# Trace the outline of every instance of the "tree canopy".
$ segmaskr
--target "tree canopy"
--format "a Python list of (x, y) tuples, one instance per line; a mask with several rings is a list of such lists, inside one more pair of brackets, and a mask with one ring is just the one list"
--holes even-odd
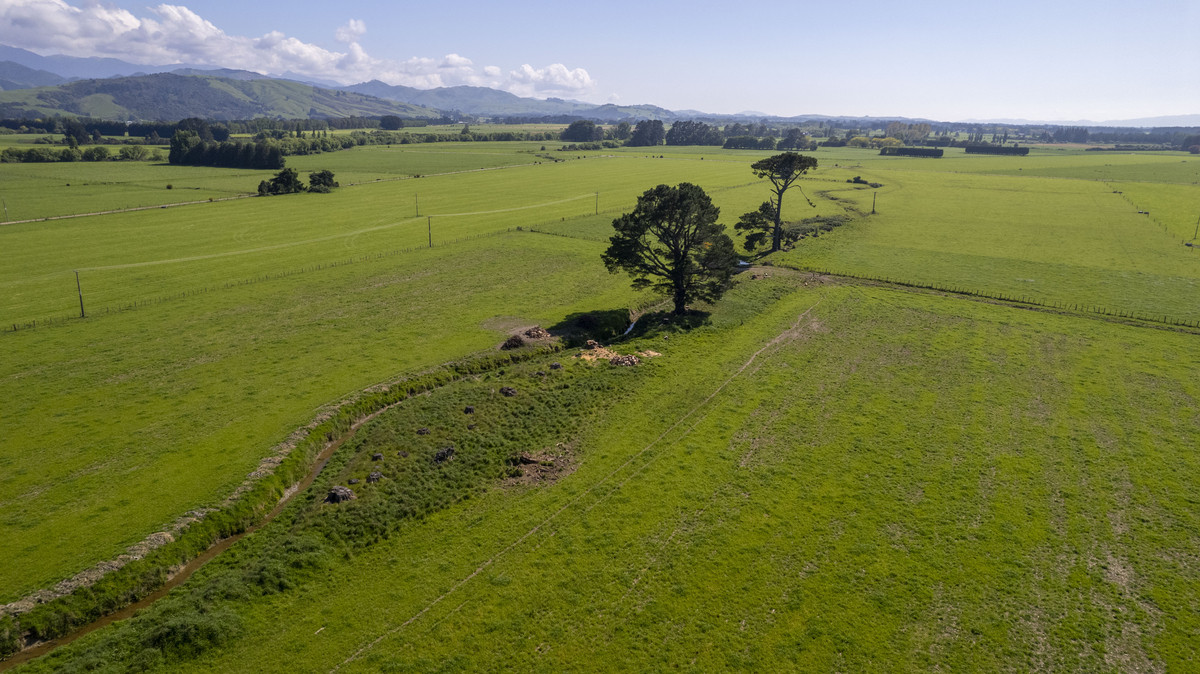
[(561, 134), (561, 140), (565, 141), (584, 142), (588, 142), (602, 140), (604, 135), (604, 131), (602, 127), (597, 126), (593, 121), (587, 120), (578, 120), (571, 123)]
[(627, 144), (630, 146), (654, 146), (661, 145), (665, 138), (665, 133), (662, 121), (658, 120), (644, 120), (637, 123)]
[(723, 144), (723, 137), (720, 130), (703, 122), (688, 120), (674, 123), (665, 135), (665, 141), (667, 145), (711, 145), (718, 146)]
[(258, 187), (259, 196), (297, 193), (304, 191), (305, 187), (300, 180), (296, 169), (285, 168), (268, 181), (261, 181)]
[(328, 170), (323, 170), (309, 173), (309, 184), (308, 191), (318, 193), (327, 193), (340, 185), (335, 181), (333, 172)]
[[(794, 152), (786, 152), (760, 160), (750, 166), (756, 177), (770, 179), (775, 196), (773, 206), (773, 225), (771, 229), (772, 251), (781, 250), (783, 237), (781, 216), (783, 195), (800, 176), (817, 166), (817, 158), (798, 154)], [(748, 222), (747, 217), (753, 214), (747, 213), (739, 224)], [(748, 237), (746, 246), (750, 247), (750, 241)], [(739, 229), (749, 229), (739, 225)], [(809, 205), (815, 206), (810, 200)], [(753, 223), (758, 220), (752, 218)]]
[(651, 288), (672, 296), (675, 315), (684, 314), (688, 303), (697, 300), (714, 301), (728, 288), (737, 261), (732, 241), (717, 221), (719, 210), (701, 188), (688, 182), (674, 187), (662, 184), (640, 195), (633, 211), (613, 220), (614, 234), (602, 258), (609, 273), (625, 272), (631, 275), (633, 289)]
[(736, 231), (745, 233), (745, 248), (751, 252), (771, 239), (776, 218), (776, 210), (772, 201), (767, 201), (762, 203), (757, 210), (744, 213), (734, 227)]

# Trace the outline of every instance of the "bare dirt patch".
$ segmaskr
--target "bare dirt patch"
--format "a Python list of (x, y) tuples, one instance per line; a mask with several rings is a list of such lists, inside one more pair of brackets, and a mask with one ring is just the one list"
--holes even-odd
[(554, 447), (534, 452), (521, 452), (508, 459), (508, 473), (502, 484), (508, 487), (551, 484), (574, 472), (578, 466), (573, 444), (559, 443)]
[(593, 340), (588, 340), (587, 345), (574, 357), (587, 362), (606, 361), (615, 365), (636, 365), (640, 363), (640, 358), (651, 358), (660, 356), (663, 354), (650, 350), (637, 351), (633, 354), (622, 354), (612, 349), (599, 344)]

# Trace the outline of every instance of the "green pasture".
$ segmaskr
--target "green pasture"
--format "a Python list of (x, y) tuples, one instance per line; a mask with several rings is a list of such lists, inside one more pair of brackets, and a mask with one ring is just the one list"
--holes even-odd
[(598, 158), (365, 184), (337, 189), (332, 194), (308, 194), (207, 203), (192, 206), (4, 226), (0, 231), (6, 249), (24, 253), (0, 271), (0, 285), (7, 293), (0, 307), (0, 326), (69, 315), (79, 309), (73, 270), (80, 270), (86, 301), (95, 312), (273, 274), (290, 273), (323, 264), (428, 245), (431, 231), (434, 245), (518, 227), (539, 227), (602, 211), (615, 215), (631, 207), (637, 195), (658, 182), (694, 181), (708, 189), (728, 213), (749, 210), (761, 196), (761, 185), (729, 164), (627, 158)]
[(441, 247), (222, 290), (60, 326), (7, 334), (0, 388), (6, 401), (0, 485), (0, 535), (4, 540), (0, 600), (11, 600), (113, 555), (192, 508), (218, 502), (250, 472), (271, 447), (313, 417), (318, 407), (364, 386), (499, 344), (514, 325), (550, 324), (575, 311), (624, 308), (635, 301), (625, 282), (592, 263), (596, 246), (552, 237), (515, 234)]
[[(7, 147), (16, 147), (23, 148), (34, 147), (37, 141), (48, 137), (54, 139), (56, 143), (62, 140), (62, 134), (30, 134), (8, 133), (0, 133), (0, 149)], [(54, 144), (47, 147), (56, 147)]]
[(363, 146), (337, 152), (287, 157), (287, 166), (296, 169), (305, 180), (309, 171), (332, 170), (339, 183), (343, 185), (419, 175), (432, 175), (537, 163), (545, 160), (532, 154), (541, 147), (542, 143), (473, 143), (429, 143), (383, 146)]
[(0, 163), (0, 195), (7, 203), (8, 215), (2, 221), (19, 221), (188, 202), (214, 200), (256, 192), (258, 182), (275, 174), (269, 171), (171, 166), (161, 162), (103, 162), (29, 163)]
[[(535, 235), (473, 239), (514, 229), (562, 223), (596, 211), (596, 190), (608, 221), (656, 182), (695, 181), (739, 211), (761, 198), (759, 186), (736, 165), (632, 158), (561, 162), (344, 187), (330, 194), (248, 199), (0, 227), (4, 250), (20, 252), (0, 272), (3, 326), (57, 317), (55, 325), (10, 333), (3, 388), (7, 399), (22, 399), (3, 411), (5, 479), (0, 484), (0, 526), (8, 541), (0, 597), (10, 599), (103, 560), (193, 507), (220, 499), (287, 433), (310, 418), (317, 406), (378, 380), (485, 348), (503, 335), (477, 327), (487, 316), (466, 313), (433, 331), (443, 312), (462, 312), (463, 298), (486, 314), (504, 303), (471, 289), (482, 282), (527, 310), (507, 312), (536, 322), (591, 308), (622, 308), (637, 302), (623, 278), (608, 275), (597, 262), (602, 244)], [(371, 291), (347, 291), (361, 274), (395, 268), (440, 281), (434, 286), (406, 283), (406, 291), (439, 303), (435, 310), (409, 296), (381, 305)], [(326, 342), (348, 324), (377, 340), (348, 371), (346, 361), (365, 347), (352, 338)], [(178, 169), (208, 174), (211, 183), (254, 177), (225, 169)], [(61, 322), (79, 310), (74, 271), (79, 270), (88, 320)], [(61, 453), (52, 472), (41, 470), (49, 446)], [(115, 475), (127, 475), (128, 488), (111, 489)], [(437, 270), (415, 271), (412, 266), (436, 259)], [(434, 249), (426, 249), (430, 228), (431, 213)], [(149, 488), (154, 506), (138, 495)], [(291, 361), (279, 354), (309, 354)]]
[[(1038, 668), (1017, 657), (1041, 642), (1054, 669), (1095, 669), (1111, 652), (1169, 662), (1185, 653), (1196, 579), (1153, 554), (1153, 544), (1190, 555), (1186, 501), (1195, 496), (1186, 453), (1196, 434), (1191, 336), (913, 294), (843, 287), (805, 288), (777, 267), (768, 282), (744, 281), (702, 328), (639, 344), (663, 352), (606, 411), (579, 424), (580, 470), (550, 488), (496, 490), (399, 529), (392, 538), (331, 569), (330, 580), (238, 610), (250, 635), (194, 666), (207, 669), (272, 652), (331, 666), (379, 634), (386, 637), (349, 668), (429, 669), (444, 661), (465, 670), (504, 660), (524, 669), (562, 669), (594, 660), (616, 669), (662, 669), (675, 662), (719, 667), (908, 668)], [(666, 147), (559, 153), (557, 143), (395, 144), (287, 159), (301, 173), (329, 168), (344, 186), (329, 194), (219, 200), (251, 191), (273, 172), (117, 163), (0, 164), (0, 190), (14, 219), (194, 201), (194, 205), (0, 226), (0, 338), (6, 342), (0, 368), (0, 540), (0, 602), (12, 600), (111, 557), (192, 509), (218, 503), (281, 441), (325, 405), (372, 384), (496, 346), (511, 329), (591, 311), (621, 311), (647, 300), (598, 262), (613, 219), (656, 183), (694, 182), (710, 193), (727, 226), (770, 196), (748, 165), (772, 152)], [(1197, 189), (1186, 157), (1035, 150), (1029, 157), (979, 157), (949, 149), (944, 160), (880, 157), (875, 150), (819, 149), (816, 171), (787, 196), (785, 219), (850, 214), (851, 223), (761, 261), (1191, 320), (1199, 319), (1200, 256), (1181, 244), (1195, 226)], [(520, 544), (462, 586), (470, 595), (440, 602), (409, 629), (386, 633), (564, 505), (563, 519)], [(804, 330), (768, 350), (692, 416), (689, 412), (818, 299)], [(1124, 533), (1105, 536), (1094, 515), (1124, 494)], [(389, 579), (385, 600), (369, 602), (363, 577)], [(918, 483), (925, 500), (902, 501), (892, 487)], [(1130, 583), (1128, 593), (1109, 583), (1104, 564)], [(78, 318), (77, 271), (89, 316)], [(846, 182), (855, 176), (884, 185), (876, 189)], [(762, 447), (763, 464), (739, 458)], [(1129, 488), (1111, 486), (1123, 469)], [(280, 625), (276, 610), (299, 617)], [(1103, 607), (1124, 611), (1121, 625)]]
[[(1024, 297), (1043, 302), (1137, 312), (1147, 316), (1189, 320), (1200, 318), (1200, 258), (1181, 243), (1194, 229), (1200, 187), (1175, 183), (1113, 183), (1096, 179), (1036, 177), (1014, 172), (1002, 175), (985, 174), (986, 167), (1024, 158), (989, 158), (986, 163), (965, 156), (962, 166), (937, 160), (873, 161), (864, 155), (850, 170), (885, 186), (877, 190), (859, 190), (824, 193), (813, 183), (818, 202), (833, 200), (862, 212), (870, 210), (872, 196), (877, 196), (877, 213), (831, 233), (822, 239), (806, 240), (779, 260), (804, 267)], [(1063, 157), (1063, 173), (1083, 173), (1107, 159), (1092, 152)], [(1158, 166), (1167, 160), (1155, 157)]]
[[(1195, 336), (918, 293), (840, 285), (802, 286), (803, 276), (745, 280), (714, 310), (707, 325), (685, 333), (654, 329), (618, 350), (657, 349), (661, 354), (619, 381), (605, 410), (570, 409), (580, 422), (546, 425), (538, 392), (555, 378), (576, 389), (588, 366), (569, 362), (565, 373), (531, 381), (536, 364), (437, 392), (395, 408), (361, 431), (357, 458), (342, 458), (339, 480), (385, 465), (398, 486), (409, 478), (401, 466), (453, 441), (463, 452), (455, 460), (471, 462), (471, 432), (493, 433), (494, 424), (511, 427), (499, 451), (538, 451), (571, 446), (578, 468), (555, 482), (509, 487), (503, 481), (420, 520), (400, 520), (390, 534), (356, 545), (354, 554), (321, 556), (315, 533), (353, 520), (313, 498), (192, 580), (191, 598), (165, 603), (139, 619), (79, 641), (32, 670), (98, 666), (100, 671), (121, 671), (130, 664), (172, 671), (660, 670), (931, 671), (1065, 670), (1104, 672), (1188, 669), (1197, 656), (1199, 576), (1188, 562), (1199, 553), (1197, 460), (1190, 449), (1199, 430), (1197, 364), (1178, 360)], [(219, 645), (190, 660), (141, 649), (200, 606)], [(418, 467), (430, 491), (452, 484), (459, 473)], [(483, 403), (473, 421), (484, 425), (472, 432), (461, 413), (463, 402)], [(510, 382), (522, 391), (513, 400), (486, 394)], [(270, 588), (243, 594), (238, 583), (264, 583)], [(431, 426), (437, 441), (423, 441), (417, 426)], [(384, 465), (368, 461), (369, 453), (387, 451)], [(199, 643), (184, 635), (166, 649)], [(396, 463), (398, 446), (415, 452)]]

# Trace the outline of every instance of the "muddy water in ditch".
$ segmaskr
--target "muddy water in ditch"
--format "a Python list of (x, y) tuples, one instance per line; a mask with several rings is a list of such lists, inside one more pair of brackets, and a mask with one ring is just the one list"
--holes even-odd
[(69, 634), (51, 640), (30, 645), (6, 660), (0, 661), (0, 672), (6, 671), (18, 665), (40, 657), (83, 636), (115, 622), (129, 618), (165, 596), (173, 589), (184, 582), (199, 569), (243, 538), (264, 526), (276, 518), (295, 496), (305, 491), (322, 471), (336, 450), (353, 437), (360, 427), (404, 400), (385, 407), (355, 422), (347, 432), (327, 445), (318, 456), (311, 471), (288, 492), (260, 522), (248, 528), (243, 532), (218, 541), (175, 573), (162, 587), (135, 603), (81, 627)]

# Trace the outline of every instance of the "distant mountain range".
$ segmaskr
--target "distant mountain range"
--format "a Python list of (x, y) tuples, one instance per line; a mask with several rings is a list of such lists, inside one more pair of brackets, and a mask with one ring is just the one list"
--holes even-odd
[(510, 93), (484, 87), (466, 86), (445, 87), (425, 90), (405, 86), (389, 85), (377, 80), (350, 86), (343, 89), (380, 98), (448, 111), (493, 117), (541, 117), (574, 116), (606, 121), (616, 121), (638, 119), (675, 119), (676, 113), (654, 105), (621, 106), (613, 105), (600, 105), (554, 98), (544, 99), (522, 98)]
[(396, 115), (406, 118), (438, 118), (443, 114), (432, 109), (377, 98), (352, 92), (325, 89), (293, 81), (245, 77), (236, 78), (193, 74), (156, 73), (147, 75), (80, 80), (52, 86), (0, 92), (0, 117), (15, 118), (61, 115), (85, 116), (114, 120), (177, 120), (189, 117), (223, 120), (263, 117), (292, 119), (305, 118)]
[[(885, 121), (932, 122), (936, 120), (907, 118), (801, 115), (784, 118), (751, 111), (734, 114), (714, 114), (693, 110), (672, 111), (655, 105), (598, 105), (574, 100), (527, 98), (485, 87), (460, 86), (425, 89), (386, 84), (377, 80), (346, 86), (288, 73), (285, 78), (273, 78), (254, 72), (180, 64), (156, 66), (130, 63), (116, 59), (46, 56), (0, 44), (0, 117), (32, 117), (58, 114), (102, 117), (110, 119), (173, 120), (194, 116), (215, 119), (244, 119), (260, 116), (290, 118), (398, 115), (405, 118), (436, 118), (447, 114), (499, 118), (583, 118), (609, 122), (657, 119), (666, 122), (688, 119), (719, 121), (781, 121), (818, 120), (847, 125)], [(965, 120), (959, 123), (1031, 125), (1150, 127), (1200, 126), (1200, 114), (1111, 121)]]

